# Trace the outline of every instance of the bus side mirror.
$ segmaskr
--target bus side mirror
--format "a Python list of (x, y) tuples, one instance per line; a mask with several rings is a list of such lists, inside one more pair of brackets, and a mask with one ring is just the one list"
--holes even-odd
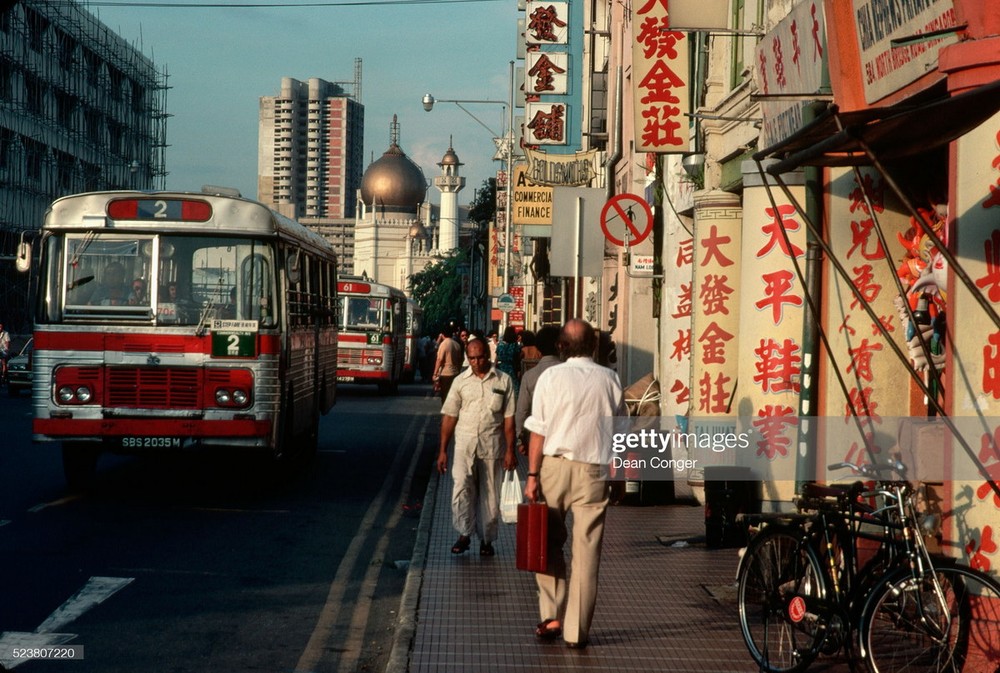
[(30, 269), (31, 261), (31, 243), (22, 240), (17, 247), (15, 262), (16, 269), (20, 272), (26, 272)]

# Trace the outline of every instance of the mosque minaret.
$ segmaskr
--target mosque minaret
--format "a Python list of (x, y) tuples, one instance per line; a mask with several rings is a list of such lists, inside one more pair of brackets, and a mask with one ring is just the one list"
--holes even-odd
[(465, 185), (465, 178), (460, 176), (459, 168), (462, 164), (454, 150), (450, 139), (448, 149), (438, 165), (441, 169), (441, 175), (434, 178), (434, 185), (441, 193), (439, 211), (439, 236), (438, 247), (441, 252), (447, 252), (458, 248), (460, 227), (458, 201), (458, 192), (462, 190)]

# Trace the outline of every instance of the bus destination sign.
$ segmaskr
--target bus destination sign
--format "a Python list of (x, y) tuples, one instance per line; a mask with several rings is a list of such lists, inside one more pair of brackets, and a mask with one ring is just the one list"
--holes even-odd
[(258, 321), (248, 320), (216, 320), (211, 321), (212, 357), (228, 357), (247, 358), (256, 356), (256, 337), (258, 329)]

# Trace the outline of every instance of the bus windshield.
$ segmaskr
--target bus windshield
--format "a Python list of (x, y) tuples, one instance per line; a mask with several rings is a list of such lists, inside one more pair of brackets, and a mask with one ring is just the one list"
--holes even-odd
[(268, 242), (249, 238), (144, 234), (90, 233), (51, 235), (46, 244), (46, 268), (39, 317), (46, 322), (106, 320), (149, 321), (165, 325), (198, 325), (210, 319), (254, 320), (265, 326), (275, 324), (273, 299), (276, 293), (272, 246)]
[(343, 328), (349, 331), (361, 331), (373, 329), (388, 330), (391, 324), (391, 312), (386, 309), (386, 300), (379, 298), (351, 296), (341, 295), (341, 315), (345, 316), (345, 323)]

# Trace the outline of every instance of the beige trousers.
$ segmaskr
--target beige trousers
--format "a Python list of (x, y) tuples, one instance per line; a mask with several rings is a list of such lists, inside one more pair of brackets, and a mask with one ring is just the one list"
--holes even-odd
[[(548, 534), (548, 572), (535, 575), (539, 591), (539, 611), (541, 620), (560, 619), (565, 642), (578, 643), (587, 642), (596, 602), (598, 577), (608, 495), (607, 490), (608, 466), (576, 462), (559, 458), (546, 456), (543, 460), (540, 473), (542, 495), (549, 508)], [(571, 564), (567, 578), (567, 567), (563, 547), (567, 538), (566, 516), (571, 510), (573, 514)]]
[(498, 532), (499, 510), (499, 494), (503, 472), (502, 461), (475, 458), (474, 452), (461, 451), (456, 448), (452, 469), (453, 486), (452, 501), (453, 526), (459, 534), (470, 537), (477, 535), (482, 542), (491, 543), (496, 540)]

